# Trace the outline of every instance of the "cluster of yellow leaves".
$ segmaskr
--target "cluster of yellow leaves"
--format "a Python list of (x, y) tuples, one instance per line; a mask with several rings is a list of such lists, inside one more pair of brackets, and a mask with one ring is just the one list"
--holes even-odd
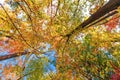
[(118, 7), (116, 11), (120, 14), (120, 7)]

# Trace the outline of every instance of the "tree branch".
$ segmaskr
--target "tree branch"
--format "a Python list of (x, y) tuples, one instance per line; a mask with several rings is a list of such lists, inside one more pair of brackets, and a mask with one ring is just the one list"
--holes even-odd
[(22, 55), (26, 55), (27, 53), (31, 53), (26, 51), (25, 52), (21, 52), (10, 54), (2, 56), (0, 56), (0, 61), (12, 58), (17, 57)]

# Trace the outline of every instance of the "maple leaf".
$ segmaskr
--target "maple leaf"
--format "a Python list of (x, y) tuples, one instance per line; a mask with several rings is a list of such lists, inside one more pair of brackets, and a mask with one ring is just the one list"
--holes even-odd
[(109, 31), (110, 31), (116, 27), (119, 21), (118, 15), (116, 15), (112, 17), (108, 22), (104, 24), (106, 26), (106, 30)]
[(120, 75), (116, 74), (112, 74), (111, 77), (111, 79), (109, 80), (120, 80)]

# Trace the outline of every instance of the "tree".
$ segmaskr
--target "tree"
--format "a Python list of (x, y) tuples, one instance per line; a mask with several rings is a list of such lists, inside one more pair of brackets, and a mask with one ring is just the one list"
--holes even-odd
[[(86, 1), (74, 0), (55, 0), (57, 1), (49, 0), (39, 0), (41, 1), (35, 0), (6, 0), (6, 4), (2, 5), (1, 3), (0, 14), (0, 25), (1, 23), (0, 31), (1, 35), (0, 39), (0, 43), (2, 52), (3, 50), (8, 52), (8, 54), (4, 56), (0, 56), (0, 60), (3, 60), (24, 55), (29, 59), (30, 57), (27, 55), (35, 54), (38, 58), (28, 63), (25, 61), (23, 66), (18, 65), (14, 66), (15, 67), (10, 66), (10, 71), (7, 66), (4, 69), (2, 74), (5, 76), (7, 71), (10, 72), (12, 71), (16, 79), (21, 79), (27, 75), (27, 79), (38, 80), (43, 79), (65, 79), (65, 80), (69, 79), (78, 80), (84, 79), (92, 80), (90, 79), (97, 80), (95, 79), (104, 80), (110, 79), (114, 80), (114, 76), (120, 77), (118, 69), (119, 70), (120, 63), (119, 62), (119, 48), (120, 44), (119, 23), (119, 14), (120, 16), (119, 10), (120, 0), (111, 0), (105, 4), (106, 1), (102, 0), (90, 0)], [(39, 70), (43, 69), (44, 64), (48, 61), (46, 58), (42, 60), (38, 57), (44, 53), (52, 50), (56, 51), (57, 55), (56, 66), (57, 72), (48, 74), (44, 78), (43, 71), (37, 73), (35, 69)], [(48, 50), (48, 46), (45, 44), (49, 44), (51, 46)], [(85, 13), (86, 8), (90, 12)], [(30, 72), (32, 68), (34, 71)], [(89, 14), (92, 14), (89, 18)], [(24, 66), (27, 64), (29, 66)], [(41, 63), (41, 61), (45, 63)], [(23, 73), (27, 70), (27, 72)]]

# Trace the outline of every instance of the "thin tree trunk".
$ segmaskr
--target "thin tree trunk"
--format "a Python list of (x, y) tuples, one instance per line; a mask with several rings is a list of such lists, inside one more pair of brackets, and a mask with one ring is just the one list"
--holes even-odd
[(17, 57), (23, 55), (27, 55), (25, 54), (30, 53), (28, 52), (24, 51), (26, 52), (21, 52), (10, 54), (2, 56), (0, 56), (0, 61), (12, 58)]

